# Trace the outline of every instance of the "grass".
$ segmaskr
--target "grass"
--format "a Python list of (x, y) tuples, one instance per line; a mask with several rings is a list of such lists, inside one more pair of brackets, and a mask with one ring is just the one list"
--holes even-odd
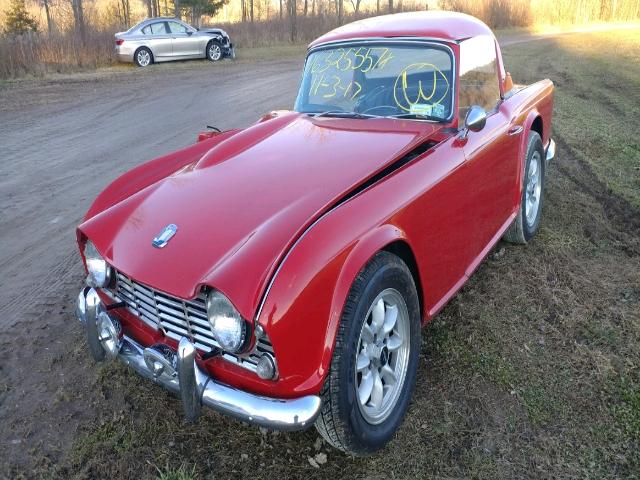
[[(539, 236), (525, 248), (500, 244), (461, 292), (423, 332), (420, 365), (413, 403), (395, 440), (382, 453), (365, 459), (348, 457), (324, 445), (314, 430), (298, 433), (265, 432), (207, 411), (196, 425), (183, 422), (179, 400), (119, 364), (99, 366), (95, 419), (80, 430), (71, 451), (60, 463), (43, 467), (41, 475), (56, 478), (128, 477), (173, 479), (254, 478), (547, 478), (588, 479), (633, 478), (640, 475), (640, 191), (638, 187), (639, 147), (635, 128), (638, 123), (640, 30), (615, 33), (582, 34), (504, 47), (505, 62), (517, 82), (528, 83), (548, 76), (557, 84), (553, 134), (558, 143), (557, 159), (549, 169), (543, 222)], [(316, 469), (308, 460), (320, 452), (326, 453), (329, 461)]]

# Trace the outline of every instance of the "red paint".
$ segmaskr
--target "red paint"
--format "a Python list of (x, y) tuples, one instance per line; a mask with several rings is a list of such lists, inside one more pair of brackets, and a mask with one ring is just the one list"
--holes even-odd
[[(246, 319), (260, 322), (270, 336), (277, 358), (280, 377), (276, 382), (261, 381), (255, 374), (216, 358), (203, 364), (211, 374), (222, 381), (253, 392), (280, 397), (292, 397), (319, 392), (331, 359), (335, 336), (345, 298), (356, 274), (376, 252), (395, 242), (404, 242), (416, 259), (423, 302), (422, 311), (425, 324), (458, 291), (513, 220), (521, 199), (522, 161), (528, 133), (535, 118), (542, 118), (544, 144), (550, 139), (553, 86), (547, 79), (511, 95), (487, 120), (486, 128), (461, 140), (455, 129), (460, 119), (454, 118), (448, 126), (407, 120), (315, 118), (292, 112), (271, 112), (245, 130), (202, 136), (197, 144), (140, 166), (119, 178), (96, 199), (79, 230), (79, 243), (89, 237), (109, 263), (140, 282), (180, 298), (193, 298), (204, 284), (225, 293)], [(402, 14), (362, 21), (333, 31), (313, 43), (364, 37), (413, 36), (436, 37), (450, 43), (458, 64), (459, 49), (454, 40), (492, 33), (484, 24), (468, 16), (441, 13)], [(425, 140), (438, 145), (336, 207), (336, 201)], [(145, 345), (160, 341), (175, 346), (175, 342), (152, 330), (128, 312), (118, 310), (126, 332)], [(153, 249), (151, 241), (169, 222), (178, 224), (178, 233), (164, 249)], [(525, 127), (521, 135), (509, 136), (506, 132), (517, 126)]]

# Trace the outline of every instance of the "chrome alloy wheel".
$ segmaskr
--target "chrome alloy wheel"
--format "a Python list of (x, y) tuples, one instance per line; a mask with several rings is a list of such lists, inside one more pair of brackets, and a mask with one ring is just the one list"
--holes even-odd
[(540, 203), (542, 183), (542, 172), (541, 157), (539, 152), (535, 151), (532, 155), (527, 173), (525, 199), (525, 213), (527, 224), (530, 228), (534, 225), (537, 217)]
[(369, 309), (358, 340), (355, 374), (355, 384), (359, 410), (366, 421), (371, 424), (380, 424), (392, 413), (402, 390), (408, 368), (410, 341), (410, 326), (408, 310), (403, 296), (395, 289), (389, 288), (380, 293), (375, 299)]
[(138, 64), (142, 67), (148, 66), (150, 64), (151, 60), (151, 56), (148, 50), (144, 49), (140, 49), (137, 53), (136, 56)]
[(214, 61), (216, 61), (220, 59), (222, 53), (220, 45), (216, 44), (217, 43), (212, 43), (209, 47), (209, 58)]

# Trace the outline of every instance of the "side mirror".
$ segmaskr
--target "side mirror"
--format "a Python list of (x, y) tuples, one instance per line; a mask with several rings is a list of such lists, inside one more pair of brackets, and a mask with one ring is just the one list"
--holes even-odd
[(479, 106), (475, 105), (470, 107), (466, 114), (464, 122), (464, 129), (461, 138), (464, 139), (467, 137), (469, 131), (473, 131), (476, 132), (481, 130), (485, 127), (487, 115), (484, 109)]
[(188, 30), (187, 32), (188, 37), (189, 36), (190, 36), (195, 32)]
[(513, 81), (510, 73), (506, 72), (504, 81), (503, 82), (503, 90), (505, 94), (511, 90), (512, 90), (513, 86)]

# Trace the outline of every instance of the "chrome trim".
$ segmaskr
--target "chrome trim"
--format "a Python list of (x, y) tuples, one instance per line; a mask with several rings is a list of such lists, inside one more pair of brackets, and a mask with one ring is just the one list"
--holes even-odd
[[(212, 332), (207, 313), (206, 304), (207, 293), (201, 292), (194, 299), (186, 300), (159, 291), (135, 281), (119, 271), (115, 271), (116, 282), (114, 290), (102, 290), (111, 296), (116, 301), (124, 301), (127, 305), (127, 310), (149, 326), (161, 332), (166, 336), (178, 342), (184, 336), (190, 339), (198, 349), (206, 353), (214, 349), (221, 349)], [(268, 352), (277, 359), (272, 344), (266, 334), (257, 338), (253, 350), (239, 354), (224, 352), (220, 355), (226, 360), (247, 369), (255, 373), (260, 356), (264, 352)]]
[(546, 167), (555, 157), (556, 149), (556, 145), (554, 140), (550, 138), (547, 146), (545, 150), (545, 161)]
[[(130, 337), (123, 335), (117, 356), (122, 361), (133, 368), (138, 374), (181, 396), (186, 415), (191, 419), (197, 418), (202, 405), (245, 422), (271, 429), (288, 431), (304, 429), (312, 425), (320, 412), (321, 400), (319, 396), (309, 395), (293, 399), (279, 399), (252, 394), (218, 382), (201, 370), (196, 361), (197, 353), (195, 345), (185, 337), (181, 337), (178, 351), (164, 357), (171, 356), (166, 362), (167, 367), (174, 364), (172, 355), (176, 355), (175, 368), (162, 369), (148, 366), (147, 359), (157, 359), (157, 346), (143, 347)], [(87, 326), (96, 324), (96, 311), (108, 315), (95, 290), (91, 289), (85, 294), (85, 307), (84, 322)]]

